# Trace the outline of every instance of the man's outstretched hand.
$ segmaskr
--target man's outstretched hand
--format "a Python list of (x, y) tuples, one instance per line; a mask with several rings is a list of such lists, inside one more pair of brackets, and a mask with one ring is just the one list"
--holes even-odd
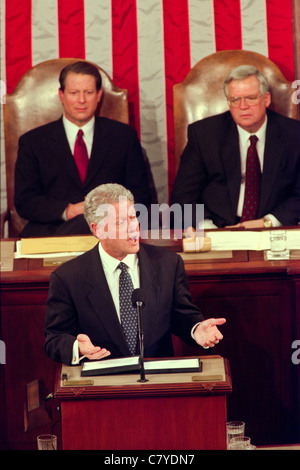
[(80, 356), (84, 356), (89, 359), (92, 360), (98, 360), (108, 356), (111, 354), (108, 350), (104, 348), (100, 348), (99, 346), (94, 346), (88, 336), (84, 334), (80, 334), (77, 336), (79, 352)]
[(219, 343), (223, 336), (217, 327), (217, 325), (221, 325), (227, 322), (225, 318), (212, 318), (203, 321), (198, 325), (194, 331), (194, 338), (198, 344), (205, 348), (214, 346)]

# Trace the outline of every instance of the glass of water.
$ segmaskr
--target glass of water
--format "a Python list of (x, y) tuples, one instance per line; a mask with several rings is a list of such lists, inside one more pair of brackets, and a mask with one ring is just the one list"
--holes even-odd
[(251, 444), (251, 440), (249, 437), (243, 436), (241, 437), (233, 437), (230, 442), (229, 445), (229, 449), (232, 450), (246, 450), (250, 448)]
[(231, 421), (226, 423), (227, 443), (227, 449), (229, 449), (231, 439), (236, 438), (243, 438), (245, 433), (245, 423), (242, 421)]
[(289, 250), (286, 249), (287, 239), (287, 235), (286, 230), (282, 230), (281, 229), (277, 230), (271, 230), (270, 233), (270, 249), (267, 253), (267, 259), (271, 259), (269, 260), (276, 259), (289, 259)]
[(50, 434), (43, 434), (45, 435), (41, 435), (37, 436), (37, 440), (38, 450), (57, 450), (57, 436)]

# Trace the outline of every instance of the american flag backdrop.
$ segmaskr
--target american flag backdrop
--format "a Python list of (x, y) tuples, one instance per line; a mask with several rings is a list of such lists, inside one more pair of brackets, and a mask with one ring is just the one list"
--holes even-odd
[[(100, 65), (112, 78), (117, 86), (128, 89), (130, 106), (130, 124), (137, 130), (144, 150), (149, 160), (160, 203), (168, 202), (175, 175), (172, 89), (174, 84), (182, 81), (192, 66), (205, 56), (220, 50), (239, 49), (251, 50), (267, 56), (279, 66), (287, 79), (294, 81), (292, 0), (1, 0), (1, 81), (6, 84), (7, 93), (12, 92), (22, 75), (31, 67), (43, 61), (60, 57), (84, 58)], [(2, 152), (2, 168), (1, 201), (5, 199), (4, 157)]]

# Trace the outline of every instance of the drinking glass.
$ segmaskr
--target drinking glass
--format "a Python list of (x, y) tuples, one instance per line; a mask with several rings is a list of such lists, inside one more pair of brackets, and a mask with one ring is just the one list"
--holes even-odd
[(228, 449), (232, 438), (243, 437), (244, 437), (245, 427), (245, 423), (242, 421), (231, 421), (226, 423), (227, 443), (227, 447)]
[(46, 434), (42, 435), (39, 435), (37, 438), (37, 442), (38, 450), (57, 450), (57, 436), (50, 434)]

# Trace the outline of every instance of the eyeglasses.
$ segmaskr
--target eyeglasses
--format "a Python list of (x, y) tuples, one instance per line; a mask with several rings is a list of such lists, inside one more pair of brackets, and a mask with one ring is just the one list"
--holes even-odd
[(255, 96), (237, 97), (230, 98), (226, 101), (228, 101), (229, 106), (235, 107), (239, 107), (241, 105), (241, 101), (244, 100), (244, 103), (249, 106), (253, 106), (257, 104), (258, 104), (260, 97), (264, 95), (257, 95), (259, 96)]

